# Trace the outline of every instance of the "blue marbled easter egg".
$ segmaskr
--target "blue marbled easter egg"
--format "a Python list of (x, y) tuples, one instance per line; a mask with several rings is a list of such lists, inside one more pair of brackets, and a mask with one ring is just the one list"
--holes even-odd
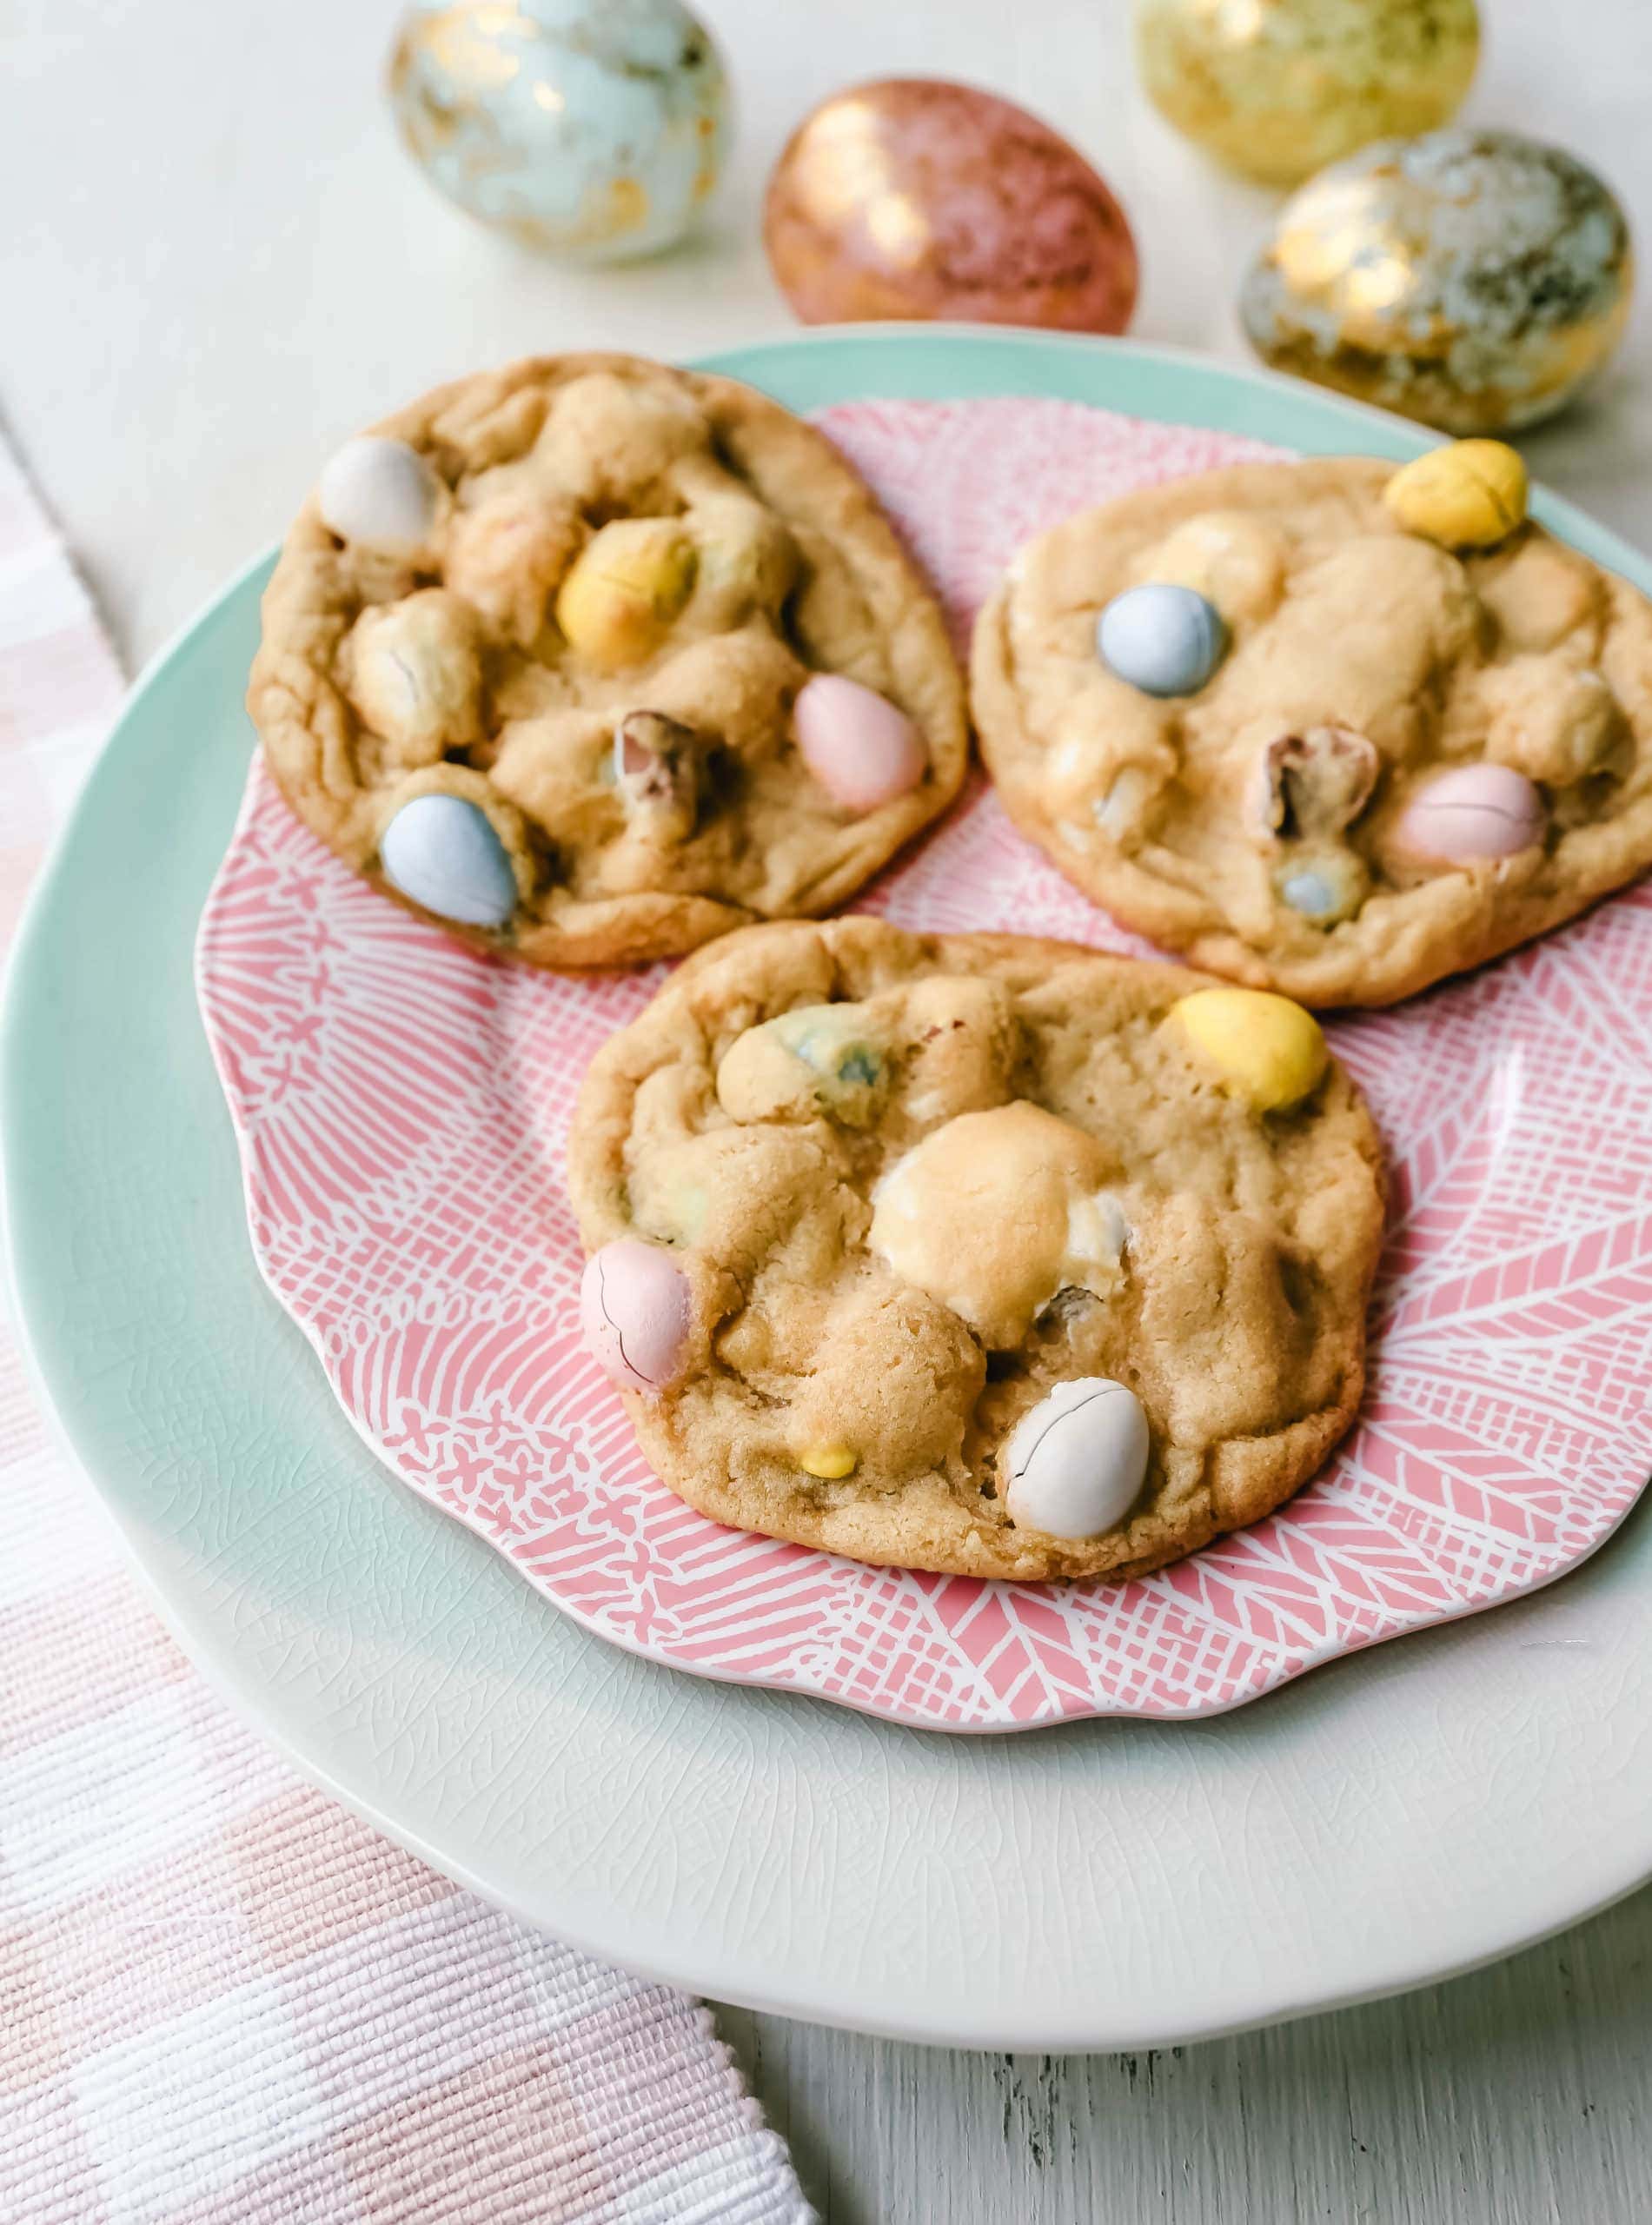
[(380, 840), (380, 862), (384, 876), (395, 888), (429, 912), (455, 923), (494, 928), (502, 926), (516, 907), (517, 889), (510, 859), (486, 814), (475, 803), (449, 794), (430, 793), (413, 798), (395, 814)]
[(707, 30), (678, 0), (417, 0), (403, 14), (389, 65), (389, 95), (402, 139), (435, 185), (466, 211), (550, 254), (598, 263), (647, 255), (679, 240), (716, 183), (727, 147), (731, 105), (723, 65)]

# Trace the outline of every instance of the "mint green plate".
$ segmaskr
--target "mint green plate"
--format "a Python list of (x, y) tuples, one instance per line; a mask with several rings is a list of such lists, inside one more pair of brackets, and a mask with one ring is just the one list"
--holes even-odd
[[(202, 1667), (303, 1772), (428, 1861), (538, 1925), (607, 1958), (723, 1998), (913, 2038), (1008, 2049), (1113, 2048), (1179, 2041), (1405, 1987), (1493, 1957), (1609, 1902), (1652, 1873), (1651, 1526), (1643, 1511), (1566, 1584), (1511, 1607), (1334, 1665), (1237, 1716), (1173, 1727), (1111, 1722), (986, 1742), (902, 1731), (819, 1703), (682, 1677), (606, 1646), (560, 1617), (479, 1540), (402, 1491), (355, 1437), (296, 1332), (260, 1282), (245, 1236), (236, 1150), (195, 1010), (190, 966), (196, 919), (235, 817), (252, 738), (240, 705), (268, 557), (244, 572), (149, 670), (116, 727), (35, 896), (10, 973), (0, 1085), (13, 1273), (36, 1371), (63, 1434), (111, 1509), (169, 1623)], [(1415, 430), (1293, 384), (1133, 346), (969, 329), (873, 328), (801, 336), (713, 358), (800, 410), (859, 397), (1037, 393), (1216, 427), (1312, 451), (1417, 452)], [(1641, 559), (1551, 500), (1538, 513), (1594, 556), (1649, 583)]]

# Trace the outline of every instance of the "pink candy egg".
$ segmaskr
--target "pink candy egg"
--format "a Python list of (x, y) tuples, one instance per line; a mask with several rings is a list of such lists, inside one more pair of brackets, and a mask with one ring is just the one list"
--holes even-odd
[(922, 780), (928, 764), (926, 746), (912, 721), (886, 697), (848, 679), (834, 674), (816, 674), (806, 683), (795, 701), (794, 719), (797, 743), (809, 770), (838, 803), (857, 813), (872, 811), (910, 791)]
[(690, 1301), (687, 1280), (664, 1248), (632, 1239), (620, 1239), (604, 1245), (587, 1262), (581, 1288), (581, 1325), (586, 1345), (616, 1386), (655, 1391), (670, 1381), (680, 1364), (689, 1331)]
[(1419, 858), (1450, 863), (1464, 863), (1509, 857), (1541, 841), (1546, 821), (1544, 803), (1535, 784), (1507, 766), (1483, 763), (1456, 767), (1429, 782), (1412, 797), (1396, 825), (1394, 838), (1398, 847)]

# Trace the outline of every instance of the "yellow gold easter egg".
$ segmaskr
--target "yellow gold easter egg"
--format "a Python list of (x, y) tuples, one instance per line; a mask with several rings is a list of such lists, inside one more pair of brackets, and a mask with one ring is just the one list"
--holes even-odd
[(1135, 0), (1137, 57), (1144, 89), (1166, 118), (1205, 150), (1246, 174), (1275, 184), (1294, 184), (1375, 138), (1429, 132), (1455, 114), (1472, 79), (1479, 50), (1476, 0)]
[(1277, 993), (1235, 987), (1198, 990), (1177, 1001), (1168, 1017), (1203, 1059), (1216, 1069), (1224, 1081), (1262, 1112), (1284, 1110), (1302, 1101), (1317, 1085), (1326, 1071), (1330, 1055), (1322, 1033), (1312, 1015), (1292, 1000)]
[(1288, 202), (1243, 282), (1238, 309), (1251, 342), (1268, 364), (1454, 434), (1489, 434), (1535, 423), (1561, 408), (1613, 351), (1627, 322), (1633, 278), (1629, 228), (1620, 204), (1602, 180), (1569, 153), (1509, 132), (1455, 128), (1408, 142), (1383, 141), (1321, 172)]
[(1529, 485), (1525, 466), (1519, 454), (1505, 443), (1486, 439), (1471, 439), (1451, 443), (1417, 458), (1397, 472), (1383, 490), (1385, 504), (1403, 528), (1449, 548), (1489, 548), (1506, 538), (1524, 521)]

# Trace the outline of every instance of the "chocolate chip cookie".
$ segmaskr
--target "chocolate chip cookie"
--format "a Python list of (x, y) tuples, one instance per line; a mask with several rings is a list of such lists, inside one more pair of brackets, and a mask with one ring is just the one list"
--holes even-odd
[(753, 918), (819, 913), (845, 901), (952, 798), (964, 778), (968, 745), (963, 689), (939, 608), (862, 482), (825, 438), (748, 387), (629, 357), (589, 355), (529, 361), (463, 380), (409, 406), (334, 456), (290, 532), (267, 593), (248, 703), (275, 780), (314, 831), (366, 877), (474, 941), (555, 968), (607, 966), (680, 953)]
[(1011, 815), (1085, 892), (1126, 924), (1200, 965), (1317, 1006), (1389, 1004), (1558, 925), (1652, 863), (1652, 604), (1524, 516), (1524, 470), (1503, 444), (1473, 441), (1437, 450), (1403, 470), (1360, 457), (1238, 466), (1139, 492), (1066, 521), (1025, 548), (979, 617), (972, 654), (973, 705), (986, 760)]
[(674, 1492), (719, 1521), (892, 1565), (1023, 1579), (1130, 1575), (1164, 1564), (1276, 1507), (1314, 1472), (1350, 1423), (1363, 1389), (1365, 1306), (1383, 1218), (1378, 1141), (1366, 1107), (1299, 1006), (1177, 969), (1011, 936), (924, 937), (859, 918), (748, 928), (693, 958), (593, 1061), (569, 1137), (568, 1179), (588, 1252), (582, 1310), (589, 1347), (620, 1389), (649, 1459)]

